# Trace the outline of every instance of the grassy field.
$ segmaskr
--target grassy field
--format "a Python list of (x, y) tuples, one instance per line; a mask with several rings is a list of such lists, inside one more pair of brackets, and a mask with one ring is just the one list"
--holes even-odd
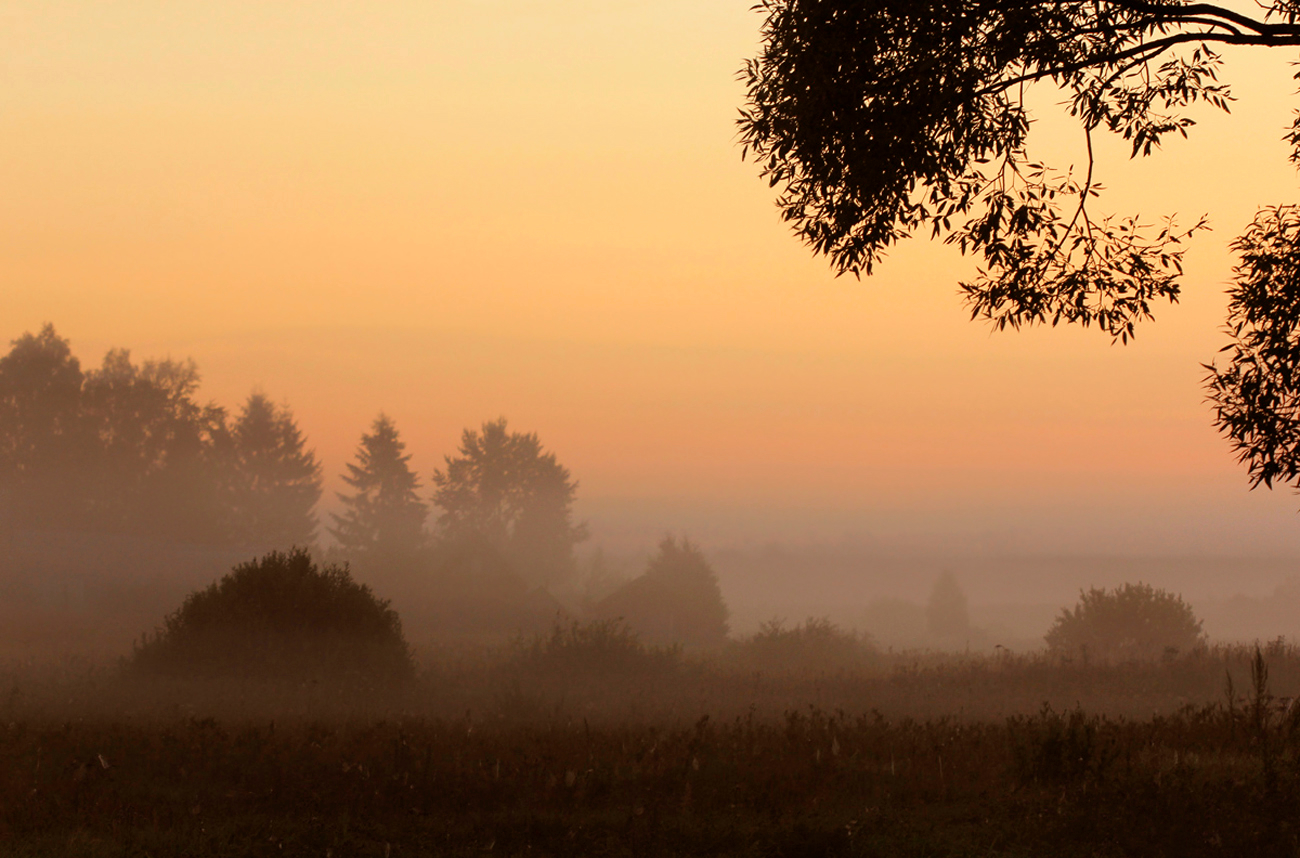
[(157, 681), (114, 668), (11, 666), (0, 688), (0, 853), (21, 856), (799, 855), (1267, 856), (1300, 854), (1300, 721), (1284, 696), (1300, 688), (1300, 654), (1288, 647), (1217, 649), (1158, 664), (1084, 665), (1033, 657), (974, 658), (917, 654), (835, 672), (746, 672), (735, 658), (694, 659), (599, 641), (598, 654), (560, 636), (495, 653), (442, 653), (415, 682), (400, 689), (305, 682), (285, 685)]

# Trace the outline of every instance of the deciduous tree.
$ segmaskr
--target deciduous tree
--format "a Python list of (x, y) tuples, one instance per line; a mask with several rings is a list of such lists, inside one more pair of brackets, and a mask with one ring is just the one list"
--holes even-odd
[(465, 429), (457, 456), (445, 458), (445, 468), (435, 471), (433, 503), (438, 510), (438, 535), (445, 543), (476, 544), (500, 553), (527, 582), (535, 586), (554, 582), (572, 574), (574, 564), (573, 547), (587, 536), (585, 526), (572, 522), (572, 506), (577, 486), (568, 469), (560, 465), (554, 453), (544, 451), (536, 433), (510, 432), (504, 418), (484, 423), (479, 431)]
[[(741, 73), (749, 94), (739, 120), (745, 154), (758, 161), (794, 231), (840, 273), (869, 274), (893, 244), (916, 233), (941, 238), (980, 259), (979, 271), (960, 287), (973, 316), (1001, 328), (1046, 323), (1092, 325), (1125, 342), (1159, 302), (1178, 300), (1184, 241), (1206, 226), (1205, 221), (1143, 223), (1136, 217), (1100, 216), (1093, 144), (1096, 133), (1116, 133), (1129, 143), (1133, 157), (1151, 155), (1169, 135), (1186, 136), (1194, 121), (1186, 112), (1198, 103), (1226, 111), (1233, 96), (1218, 76), (1221, 45), (1300, 46), (1300, 1), (1271, 0), (1246, 13), (1211, 3), (1136, 0), (764, 0), (763, 48)], [(1242, 258), (1230, 294), (1228, 366), (1206, 368), (1218, 425), (1234, 444), (1255, 485), (1300, 481), (1300, 224), (1300, 210), (1291, 205), (1264, 210), (1235, 245)], [(1082, 169), (1061, 171), (1034, 160), (1027, 146), (1031, 124), (1025, 92), (1037, 82), (1062, 90), (1079, 132)], [(1300, 113), (1286, 138), (1300, 164)]]

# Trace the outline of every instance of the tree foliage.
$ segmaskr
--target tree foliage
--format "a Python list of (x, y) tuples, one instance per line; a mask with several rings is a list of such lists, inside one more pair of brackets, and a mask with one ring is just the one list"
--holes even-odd
[(445, 468), (435, 471), (433, 502), (438, 511), (438, 535), (445, 544), (478, 544), (500, 554), (529, 582), (541, 586), (571, 574), (574, 566), (573, 547), (587, 536), (585, 526), (572, 523), (572, 506), (577, 486), (568, 469), (560, 465), (554, 453), (544, 451), (536, 433), (511, 432), (504, 418), (484, 423), (480, 431), (465, 429), (457, 456), (445, 457)]
[(146, 671), (201, 676), (239, 675), (260, 676), (356, 674), (367, 678), (392, 679), (409, 675), (412, 666), (398, 615), (364, 585), (354, 582), (346, 566), (318, 568), (304, 548), (272, 553), (235, 567), (233, 571), (208, 587), (189, 596), (178, 610), (167, 617), (159, 631), (136, 648), (133, 664)]
[(1080, 600), (1073, 609), (1063, 609), (1045, 638), (1050, 649), (1062, 653), (1080, 654), (1105, 660), (1154, 659), (1173, 652), (1186, 652), (1205, 643), (1201, 621), (1196, 618), (1190, 606), (1178, 595), (1140, 583), (1128, 583), (1111, 590), (1093, 588), (1080, 594)]
[(81, 390), (84, 378), (79, 361), (73, 355), (68, 341), (58, 336), (52, 325), (46, 324), (37, 336), (28, 332), (13, 342), (11, 351), (0, 359), (0, 511), (8, 519), (24, 526), (77, 526), (83, 523), (87, 507), (78, 488), (84, 475), (89, 439), (81, 412)]
[(925, 609), (927, 629), (932, 638), (953, 639), (969, 635), (971, 630), (967, 598), (951, 571), (945, 570), (936, 580)]
[[(941, 238), (980, 260), (978, 274), (960, 286), (972, 314), (1001, 328), (1044, 323), (1093, 325), (1124, 342), (1160, 301), (1177, 301), (1185, 240), (1206, 226), (1203, 218), (1179, 228), (1171, 217), (1155, 222), (1094, 214), (1102, 188), (1094, 171), (1093, 134), (1110, 132), (1127, 140), (1133, 157), (1150, 155), (1170, 135), (1186, 136), (1194, 121), (1186, 112), (1198, 103), (1226, 111), (1233, 96), (1219, 77), (1219, 45), (1290, 46), (1300, 44), (1300, 4), (1290, 0), (1261, 3), (1254, 17), (1212, 3), (1130, 0), (762, 0), (758, 7), (765, 15), (762, 50), (741, 72), (749, 92), (738, 122), (746, 155), (759, 163), (794, 231), (840, 273), (869, 274), (893, 244), (916, 233)], [(1300, 480), (1300, 425), (1294, 417), (1300, 379), (1295, 373), (1297, 295), (1294, 284), (1296, 208), (1265, 209), (1234, 247), (1243, 256), (1231, 297), (1229, 364), (1207, 378), (1218, 425), (1236, 446), (1255, 484)], [(1025, 92), (1038, 81), (1060, 89), (1079, 128), (1083, 169), (1060, 171), (1033, 159), (1027, 146), (1031, 125)], [(1300, 118), (1285, 137), (1300, 164)]]
[(315, 525), (313, 509), (320, 492), (319, 467), (287, 407), (274, 405), (262, 394), (253, 394), (232, 426), (223, 407), (196, 399), (200, 377), (194, 361), (148, 360), (136, 364), (126, 349), (110, 349), (99, 368), (83, 371), (68, 342), (48, 324), (36, 335), (24, 334), (0, 360), (0, 525), (35, 531), (77, 531), (125, 534), (161, 542), (266, 548), (310, 543)]
[(648, 641), (656, 643), (679, 643), (695, 646), (715, 646), (724, 642), (729, 631), (728, 614), (716, 574), (701, 550), (687, 539), (678, 540), (668, 535), (660, 543), (657, 551), (649, 560), (644, 574), (623, 586), (597, 604), (594, 612), (602, 619), (624, 619), (630, 628)]
[(423, 527), (428, 508), (419, 498), (419, 479), (409, 466), (410, 455), (405, 453), (405, 446), (392, 420), (382, 413), (373, 423), (371, 431), (363, 435), (357, 450), (356, 463), (347, 464), (348, 473), (341, 478), (354, 491), (338, 494), (346, 509), (342, 515), (334, 514), (335, 525), (329, 530), (345, 552), (370, 553), (379, 552), (389, 555), (409, 555), (420, 547), (424, 538)]
[(262, 393), (252, 393), (231, 429), (233, 452), (232, 510), (235, 514), (235, 537), (237, 544), (262, 547), (304, 545), (313, 543), (317, 522), (314, 509), (321, 495), (321, 468), (312, 450), (306, 448), (305, 438), (287, 406), (277, 405)]

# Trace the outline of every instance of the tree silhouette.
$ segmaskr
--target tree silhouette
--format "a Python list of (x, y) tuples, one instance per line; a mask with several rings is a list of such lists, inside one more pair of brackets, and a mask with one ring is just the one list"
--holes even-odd
[(585, 526), (572, 524), (572, 506), (577, 484), (552, 453), (544, 451), (536, 433), (509, 432), (505, 418), (484, 423), (480, 431), (465, 429), (457, 457), (445, 457), (445, 468), (435, 471), (433, 503), (440, 511), (437, 521), (439, 538), (445, 543), (479, 544), (499, 553), (530, 583), (541, 586), (561, 579), (574, 571), (574, 544), (586, 538)]
[(261, 393), (252, 393), (231, 429), (233, 467), (230, 494), (235, 542), (244, 546), (273, 547), (305, 546), (313, 542), (317, 521), (313, 510), (321, 495), (321, 469), (313, 451), (305, 449), (305, 440), (287, 406), (277, 406)]
[(1201, 621), (1196, 618), (1190, 606), (1178, 595), (1140, 583), (1128, 583), (1109, 591), (1096, 588), (1080, 593), (1080, 600), (1073, 610), (1064, 608), (1045, 637), (1048, 647), (1056, 652), (1079, 654), (1104, 660), (1153, 659), (1170, 652), (1186, 652), (1205, 642)]
[(85, 527), (89, 511), (85, 481), (86, 470), (94, 456), (93, 440), (82, 417), (81, 396), (83, 373), (66, 340), (58, 336), (53, 326), (47, 323), (37, 335), (27, 333), (13, 341), (11, 352), (0, 359), (0, 516), (20, 526), (43, 528)]
[(214, 405), (200, 406), (194, 399), (200, 378), (194, 361), (149, 360), (136, 367), (126, 349), (109, 350), (100, 369), (85, 374), (81, 406), (90, 431), (96, 436), (97, 450), (92, 500), (97, 524), (109, 530), (135, 532), (181, 541), (211, 543), (224, 541), (226, 520), (219, 493), (222, 463), (219, 456), (225, 441), (224, 413)]
[(711, 646), (724, 642), (728, 632), (728, 612), (714, 571), (698, 547), (684, 537), (680, 542), (668, 535), (659, 544), (657, 553), (649, 560), (645, 573), (622, 587), (598, 603), (594, 612), (602, 619), (624, 619), (630, 628), (650, 642)]
[(954, 639), (969, 635), (970, 631), (970, 624), (967, 599), (951, 571), (945, 570), (936, 581), (926, 606), (926, 618), (928, 631), (932, 637)]
[(329, 529), (344, 552), (364, 554), (378, 552), (391, 555), (409, 555), (422, 545), (424, 538), (423, 526), (428, 507), (418, 498), (419, 480), (409, 467), (410, 454), (405, 454), (405, 445), (391, 419), (381, 413), (374, 422), (370, 433), (363, 434), (357, 451), (355, 464), (349, 463), (343, 481), (354, 490), (351, 494), (338, 493), (346, 512), (334, 515), (335, 526)]
[[(1179, 229), (1171, 219), (1149, 226), (1132, 217), (1098, 217), (1092, 212), (1101, 188), (1094, 171), (1093, 132), (1113, 132), (1129, 142), (1133, 157), (1150, 155), (1170, 133), (1185, 136), (1194, 121), (1183, 112), (1198, 102), (1227, 111), (1231, 92), (1218, 79), (1218, 45), (1300, 46), (1300, 4), (1290, 0), (1262, 3), (1256, 17), (1211, 4), (1139, 0), (853, 0), (763, 0), (763, 49), (741, 72), (749, 93), (739, 121), (745, 154), (759, 162), (795, 232), (840, 273), (868, 274), (893, 244), (917, 232), (941, 237), (982, 261), (976, 278), (960, 285), (972, 314), (1000, 328), (1063, 322), (1094, 326), (1126, 342), (1157, 301), (1178, 299), (1184, 240), (1205, 226), (1204, 219)], [(1218, 426), (1234, 445), (1254, 485), (1300, 481), (1300, 242), (1300, 208), (1264, 209), (1234, 247), (1242, 256), (1230, 294), (1228, 367), (1206, 367)], [(1079, 175), (1034, 162), (1025, 145), (1031, 125), (1025, 91), (1040, 80), (1065, 90), (1086, 165)], [(1299, 114), (1286, 139), (1300, 164)]]

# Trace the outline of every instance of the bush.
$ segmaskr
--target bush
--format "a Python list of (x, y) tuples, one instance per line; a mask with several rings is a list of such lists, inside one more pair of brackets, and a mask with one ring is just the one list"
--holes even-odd
[(1095, 588), (1081, 593), (1080, 600), (1073, 610), (1064, 608), (1045, 637), (1050, 650), (1102, 660), (1150, 660), (1189, 651), (1205, 644), (1206, 638), (1202, 631), (1202, 622), (1196, 618), (1190, 606), (1178, 595), (1140, 583), (1128, 583), (1109, 591)]
[(528, 668), (550, 673), (570, 673), (641, 674), (674, 669), (681, 663), (680, 647), (647, 647), (620, 619), (585, 623), (555, 624), (549, 635), (537, 635), (529, 642), (518, 641), (516, 645), (519, 664)]
[(735, 662), (747, 669), (773, 673), (806, 673), (852, 671), (876, 665), (878, 653), (869, 638), (841, 629), (827, 618), (808, 618), (802, 624), (786, 628), (781, 620), (773, 619), (763, 624), (754, 636), (733, 646)]
[(175, 675), (288, 677), (358, 677), (388, 681), (409, 677), (413, 667), (398, 615), (366, 586), (353, 581), (346, 565), (317, 567), (305, 549), (294, 549), (288, 553), (272, 552), (260, 559), (236, 566), (232, 572), (205, 589), (190, 595), (153, 636), (148, 636), (136, 647), (132, 663), (142, 671)]

